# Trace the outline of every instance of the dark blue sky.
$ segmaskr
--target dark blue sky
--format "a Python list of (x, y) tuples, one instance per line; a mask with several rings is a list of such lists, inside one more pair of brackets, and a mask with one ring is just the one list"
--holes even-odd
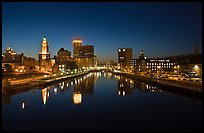
[(18, 53), (22, 52), (27, 56), (38, 58), (38, 53), (41, 47), (41, 42), (44, 35), (46, 36), (49, 42), (49, 49), (52, 57), (57, 54), (57, 51), (62, 47), (73, 52), (72, 41), (76, 36), (82, 38), (85, 45), (89, 44), (94, 45), (95, 52), (100, 62), (109, 59), (117, 60), (117, 49), (120, 47), (128, 47), (133, 48), (133, 56), (137, 59), (141, 49), (143, 49), (146, 56), (149, 57), (161, 57), (191, 53), (193, 52), (194, 43), (197, 39), (199, 52), (202, 53), (202, 3), (155, 3), (98, 3), (92, 3), (88, 2), (84, 3), (42, 3), (44, 2), (36, 3), (27, 2), (29, 3), (2, 3), (2, 52), (4, 52), (6, 47), (10, 46)]

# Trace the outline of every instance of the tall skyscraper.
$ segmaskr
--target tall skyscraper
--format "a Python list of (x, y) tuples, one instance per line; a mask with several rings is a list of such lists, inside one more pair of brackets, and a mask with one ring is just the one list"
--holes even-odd
[(123, 69), (129, 69), (130, 63), (131, 58), (132, 60), (132, 48), (119, 48), (118, 51), (118, 63), (120, 64), (120, 68)]
[(49, 51), (48, 42), (45, 36), (44, 35), (42, 42), (41, 51), (39, 53), (39, 61), (46, 60), (46, 59), (50, 59), (50, 55)]
[(87, 56), (91, 57), (94, 56), (94, 46), (90, 45), (86, 45), (84, 46), (80, 46), (79, 49), (79, 54), (80, 58), (82, 56)]
[(51, 66), (52, 66), (51, 63), (50, 55), (49, 51), (48, 42), (45, 36), (44, 35), (42, 42), (41, 51), (39, 53), (39, 67), (40, 65), (39, 70), (42, 72), (48, 72), (52, 71)]
[(81, 47), (82, 45), (82, 39), (78, 38), (75, 38), (73, 41), (73, 57), (75, 58), (79, 56), (80, 45)]

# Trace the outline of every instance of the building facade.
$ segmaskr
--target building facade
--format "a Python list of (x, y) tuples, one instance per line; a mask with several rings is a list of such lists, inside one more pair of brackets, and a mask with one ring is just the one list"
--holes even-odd
[(169, 72), (173, 72), (175, 63), (169, 60), (170, 59), (159, 58), (153, 59), (155, 58), (149, 58), (147, 59), (144, 55), (143, 49), (138, 59), (131, 59), (130, 62), (131, 70), (135, 72), (147, 72), (160, 73)]
[(52, 70), (52, 65), (50, 57), (48, 42), (46, 37), (44, 35), (41, 46), (41, 51), (39, 53), (39, 71), (42, 72), (51, 72)]
[(6, 48), (5, 53), (2, 53), (2, 69), (6, 71), (6, 68), (4, 67), (6, 64), (11, 66), (12, 70), (14, 71), (15, 69), (19, 69), (18, 68), (23, 66), (24, 64), (24, 55), (23, 53), (17, 54), (16, 51), (15, 53), (11, 47), (7, 47), (9, 48)]
[(57, 53), (57, 61), (55, 62), (64, 62), (68, 60), (72, 60), (71, 56), (71, 52), (67, 50), (66, 50), (63, 48), (61, 48)]
[(39, 60), (41, 64), (41, 61), (48, 59), (50, 59), (50, 55), (49, 50), (48, 42), (45, 36), (44, 36), (42, 41), (41, 50), (39, 53)]
[(79, 55), (79, 51), (81, 45), (82, 47), (82, 39), (78, 38), (75, 38), (73, 41), (73, 58), (77, 58)]
[(94, 46), (92, 45), (82, 45), (83, 40), (82, 42), (82, 40), (78, 38), (79, 39), (74, 39), (73, 42), (73, 55), (76, 62), (78, 63), (79, 67), (96, 67), (97, 65), (97, 59), (95, 54), (94, 56)]
[(127, 69), (127, 70), (130, 69), (130, 61), (132, 58), (132, 48), (119, 48), (118, 51), (118, 62), (120, 70)]

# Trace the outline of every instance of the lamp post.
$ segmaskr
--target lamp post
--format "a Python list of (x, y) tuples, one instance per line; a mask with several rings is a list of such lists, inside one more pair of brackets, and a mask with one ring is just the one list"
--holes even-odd
[(199, 66), (197, 65), (195, 65), (194, 68), (195, 71), (198, 76), (198, 74)]
[(181, 66), (177, 65), (178, 70), (178, 74), (179, 76), (179, 71), (180, 67)]

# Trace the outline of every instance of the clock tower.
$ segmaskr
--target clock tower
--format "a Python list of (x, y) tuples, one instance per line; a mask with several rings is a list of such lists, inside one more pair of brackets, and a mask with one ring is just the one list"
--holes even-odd
[(50, 56), (48, 44), (47, 38), (44, 36), (42, 42), (41, 47), (41, 51), (39, 53), (39, 66), (41, 67), (48, 68), (49, 65), (47, 64), (50, 64)]

